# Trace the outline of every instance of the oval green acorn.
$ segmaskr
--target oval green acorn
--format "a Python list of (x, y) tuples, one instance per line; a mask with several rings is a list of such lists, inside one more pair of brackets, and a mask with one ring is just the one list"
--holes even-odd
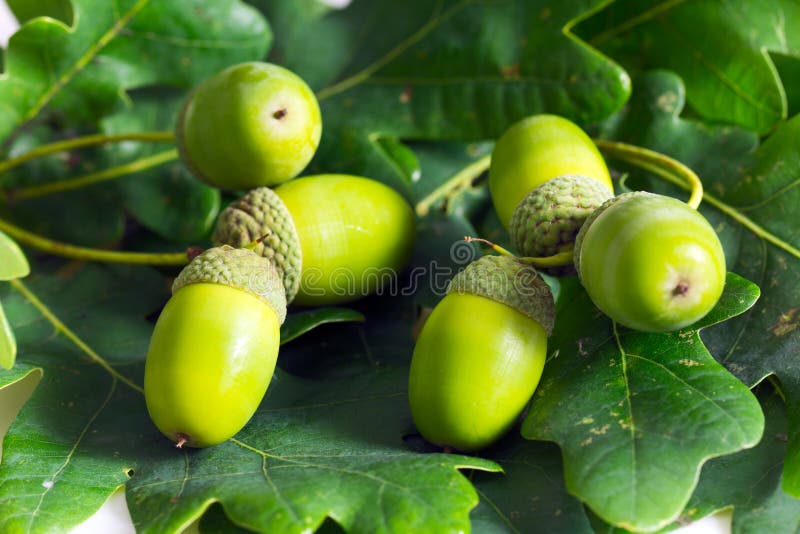
[(413, 352), (409, 380), (409, 402), (414, 422), (421, 435), (434, 444), (463, 451), (475, 451), (486, 447), (501, 437), (513, 424), (527, 404), (539, 382), (546, 358), (547, 337), (552, 330), (555, 312), (553, 298), (549, 288), (534, 269), (505, 256), (485, 256), (475, 261), (453, 278), (446, 295), (436, 306), (422, 328)]
[(620, 324), (644, 332), (661, 332), (677, 330), (701, 319), (715, 306), (723, 291), (726, 277), (726, 264), (723, 250), (716, 232), (701, 214), (677, 199), (645, 192), (634, 192), (621, 195), (606, 202), (588, 218), (577, 236), (574, 258), (576, 270), (585, 289), (597, 307)]
[(508, 229), (515, 208), (529, 192), (549, 180), (562, 175), (582, 175), (594, 179), (613, 191), (609, 172), (602, 156), (595, 145), (582, 129), (567, 119), (553, 115), (534, 115), (512, 125), (498, 140), (493, 151), (489, 173), (489, 187), (494, 206), (501, 223)]
[(357, 176), (331, 174), (300, 177), (273, 190), (266, 188), (255, 189), (222, 211), (212, 239), (216, 243), (242, 246), (262, 236), (266, 236), (256, 250), (274, 261), (284, 275), (288, 301), (302, 305), (323, 305), (347, 302), (373, 293), (406, 266), (412, 251), (415, 235), (415, 221), (413, 211), (404, 198), (391, 188), (377, 181)]
[(304, 169), (315, 153), (321, 136), (321, 115), (315, 95), (302, 79), (287, 69), (274, 64), (259, 62), (248, 62), (229, 67), (203, 82), (191, 92), (182, 109), (176, 125), (176, 138), (181, 158), (189, 169), (198, 179), (220, 188), (230, 190), (244, 190), (260, 186), (275, 186), (296, 176)]
[(285, 292), (279, 275), (270, 261), (249, 250), (226, 247), (211, 248), (197, 257), (182, 271), (173, 284), (173, 294), (160, 315), (152, 335), (145, 366), (144, 391), (148, 411), (156, 427), (178, 446), (208, 447), (229, 439), (249, 421), (264, 396), (274, 371), (280, 340), (280, 327), (286, 315)]

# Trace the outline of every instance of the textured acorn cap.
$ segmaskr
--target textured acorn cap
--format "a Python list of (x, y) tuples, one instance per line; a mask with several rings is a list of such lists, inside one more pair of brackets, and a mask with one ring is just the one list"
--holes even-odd
[(606, 200), (601, 206), (596, 209), (588, 216), (576, 237), (573, 256), (574, 266), (580, 278), (580, 262), (581, 250), (584, 239), (592, 223), (604, 212), (610, 207), (619, 203), (626, 202), (637, 197), (652, 196), (656, 195), (652, 193), (643, 191), (632, 192), (624, 193)]
[[(588, 216), (614, 194), (605, 185), (587, 176), (577, 175), (563, 175), (550, 180), (531, 191), (516, 207), (511, 219), (509, 229), (512, 242), (518, 252), (524, 257), (548, 257), (569, 250), (573, 247), (576, 236)], [(555, 274), (572, 274), (571, 265), (569, 269), (558, 268), (546, 270)]]
[(512, 258), (505, 256), (483, 256), (455, 275), (448, 288), (447, 293), (467, 293), (485, 297), (509, 306), (529, 317), (541, 325), (549, 336), (552, 332), (555, 316), (555, 307), (552, 292), (535, 269)]
[(209, 248), (192, 260), (180, 273), (173, 283), (172, 290), (173, 294), (183, 287), (195, 283), (215, 283), (245, 291), (261, 299), (275, 311), (281, 324), (285, 321), (287, 304), (281, 277), (272, 262), (248, 249), (238, 249), (227, 246)]
[(272, 261), (283, 279), (287, 302), (291, 302), (299, 290), (302, 258), (298, 234), (292, 217), (283, 201), (269, 187), (260, 187), (250, 191), (240, 199), (231, 204), (220, 213), (212, 239), (215, 245), (226, 244), (235, 247), (244, 247), (261, 238), (265, 238), (253, 248), (256, 253)]

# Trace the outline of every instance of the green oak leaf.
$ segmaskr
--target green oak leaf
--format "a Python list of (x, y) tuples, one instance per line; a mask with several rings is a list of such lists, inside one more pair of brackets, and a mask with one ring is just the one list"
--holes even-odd
[(73, 19), (72, 5), (71, 0), (6, 0), (6, 3), (17, 20), (20, 24), (24, 23), (33, 18), (45, 16), (50, 17), (70, 25)]
[(732, 531), (737, 534), (754, 534), (763, 532), (792, 533), (800, 529), (800, 500), (787, 495), (781, 487), (781, 476), (786, 450), (786, 438), (787, 416), (783, 401), (773, 388), (765, 385), (757, 391), (766, 419), (764, 435), (756, 447), (731, 455), (711, 460), (703, 468), (699, 483), (685, 510), (686, 520), (695, 519), (729, 506), (734, 506)]
[(471, 479), (482, 499), (471, 515), (473, 532), (483, 534), (514, 534), (530, 532), (567, 532), (572, 534), (593, 533), (582, 503), (566, 491), (560, 450), (552, 443), (526, 441), (521, 438), (515, 428), (505, 439), (485, 452), (485, 456), (499, 464), (503, 469), (503, 475), (475, 473)]
[(677, 72), (687, 84), (689, 105), (707, 120), (737, 124), (762, 133), (766, 132), (787, 116), (786, 87), (796, 80), (782, 80), (770, 52), (780, 53), (796, 63), (800, 60), (800, 6), (792, 0), (772, 0), (761, 2), (729, 2), (722, 0), (702, 0), (690, 2), (669, 2), (662, 0), (620, 0), (612, 3), (581, 26), (580, 33), (590, 43), (621, 62), (628, 69), (666, 68)]
[(72, 0), (72, 26), (53, 18), (34, 18), (26, 22), (10, 39), (7, 51), (4, 76), (0, 81), (0, 97), (4, 111), (0, 116), (0, 139), (5, 139), (20, 125), (38, 116), (45, 109), (59, 114), (71, 121), (92, 122), (119, 105), (126, 90), (156, 84), (190, 87), (229, 64), (263, 57), (270, 43), (271, 33), (266, 21), (251, 8), (236, 0), (211, 1), (197, 0), (188, 3), (182, 0), (123, 0), (112, 2), (96, 2), (92, 0)]
[[(789, 496), (781, 489), (781, 474), (786, 447), (786, 410), (782, 400), (771, 385), (761, 384), (756, 391), (765, 416), (765, 430), (761, 441), (753, 448), (711, 460), (704, 465), (696, 489), (683, 512), (676, 522), (663, 530), (665, 532), (733, 506), (732, 532), (736, 534), (756, 534), (764, 532), (794, 534), (800, 527), (800, 500)], [(615, 533), (628, 532), (605, 525), (596, 516), (591, 519), (596, 532)]]
[(362, 322), (366, 319), (363, 314), (355, 310), (337, 307), (329, 307), (327, 308), (320, 308), (294, 313), (288, 314), (285, 321), (281, 327), (281, 344), (287, 343), (299, 337), (317, 327), (324, 324), (348, 322)]
[(641, 333), (619, 327), (597, 310), (576, 280), (562, 283), (562, 294), (558, 301), (556, 327), (549, 345), (551, 354), (521, 431), (525, 438), (557, 442), (563, 451), (566, 487), (608, 523), (634, 530), (653, 530), (664, 526), (679, 516), (691, 494), (704, 460), (754, 446), (761, 438), (764, 422), (758, 402), (746, 386), (719, 364), (701, 343), (698, 330), (742, 313), (752, 306), (759, 294), (758, 287), (734, 274), (728, 274), (725, 291), (717, 306), (699, 323), (672, 333), (655, 334)]
[[(122, 201), (120, 206), (140, 223), (166, 240), (179, 243), (191, 243), (208, 237), (212, 230), (221, 206), (221, 196), (219, 190), (203, 183), (191, 175), (183, 163), (179, 160), (174, 144), (125, 142), (107, 146), (104, 153), (106, 167), (112, 167), (130, 162), (145, 161), (150, 158), (163, 158), (164, 163), (111, 182), (107, 187), (117, 191)], [(101, 132), (108, 134), (117, 134), (166, 130), (173, 129), (184, 96), (182, 92), (161, 89), (136, 91), (133, 95), (131, 104), (117, 113), (106, 117), (101, 124)]]
[[(219, 501), (232, 522), (262, 532), (302, 532), (317, 528), (328, 515), (349, 532), (456, 532), (468, 529), (468, 512), (477, 502), (477, 495), (467, 480), (456, 472), (460, 468), (496, 470), (494, 463), (476, 458), (437, 454), (419, 454), (404, 448), (400, 437), (409, 419), (406, 394), (407, 368), (390, 369), (328, 384), (303, 381), (281, 374), (270, 388), (266, 401), (249, 425), (232, 440), (214, 448), (179, 455), (165, 443), (154, 453), (152, 461), (140, 467), (126, 488), (133, 521), (142, 532), (170, 532), (201, 512), (210, 502)], [(166, 502), (170, 513), (163, 513)]]
[[(795, 356), (800, 342), (800, 290), (795, 282), (800, 275), (800, 232), (798, 225), (800, 198), (797, 176), (800, 171), (800, 158), (795, 142), (800, 132), (800, 117), (794, 117), (782, 125), (756, 150), (756, 137), (750, 133), (733, 128), (714, 127), (679, 117), (684, 105), (682, 85), (677, 76), (657, 71), (637, 80), (637, 91), (628, 110), (603, 134), (625, 141), (640, 140), (641, 145), (669, 154), (695, 169), (703, 180), (709, 196), (700, 208), (718, 231), (722, 240), (729, 269), (757, 283), (763, 291), (760, 300), (749, 312), (722, 325), (703, 331), (703, 339), (716, 358), (748, 385), (755, 385), (772, 373), (778, 377), (789, 408), (789, 441), (783, 479), (784, 488), (790, 495), (800, 496), (800, 370)], [(773, 233), (780, 241), (771, 242), (765, 239), (764, 231)], [(719, 205), (727, 206), (725, 215), (718, 210)], [(671, 102), (670, 106), (660, 106), (659, 102)], [(651, 181), (647, 188), (657, 188)]]
[[(3, 192), (10, 201), (0, 203), (0, 212), (3, 218), (26, 230), (53, 239), (86, 246), (108, 246), (122, 240), (125, 224), (124, 215), (118, 207), (120, 198), (113, 189), (98, 186), (41, 197), (24, 198), (21, 194), (43, 185), (98, 171), (102, 163), (98, 161), (100, 153), (97, 149), (86, 149), (79, 152), (53, 154), (31, 161), (4, 174), (1, 180)], [(9, 157), (16, 157), (29, 151), (38, 146), (62, 137), (64, 133), (44, 125), (37, 125), (21, 131), (13, 138), (8, 151)]]
[(474, 141), (498, 137), (512, 122), (530, 114), (545, 111), (561, 114), (584, 123), (599, 120), (618, 109), (628, 97), (630, 87), (626, 73), (607, 58), (588, 47), (570, 32), (573, 25), (605, 2), (590, 0), (571, 0), (545, 6), (517, 0), (472, 1), (468, 0), (418, 0), (400, 3), (357, 0), (341, 11), (310, 1), (283, 0), (275, 2), (255, 1), (273, 24), (277, 42), (269, 57), (299, 73), (316, 91), (324, 117), (323, 137), (317, 154), (306, 172), (314, 173), (333, 168), (380, 179), (409, 195), (409, 174), (405, 165), (397, 165), (393, 149), (387, 155), (388, 138)]
[(248, 427), (227, 443), (204, 450), (178, 451), (150, 424), (140, 386), (151, 325), (145, 318), (165, 301), (163, 278), (149, 268), (86, 266), (82, 269), (35, 275), (26, 285), (16, 281), (5, 301), (20, 343), (21, 362), (13, 371), (0, 371), (0, 388), (18, 381), (25, 372), (40, 371), (43, 377), (4, 438), (4, 457), (0, 467), (0, 531), (46, 532), (67, 529), (91, 516), (115, 490), (124, 484), (132, 516), (140, 532), (177, 532), (217, 500), (234, 522), (264, 531), (301, 532), (322, 523), (328, 515), (352, 532), (397, 531), (466, 531), (469, 512), (479, 498), (459, 469), (498, 470), (489, 460), (454, 455), (417, 453), (403, 445), (402, 437), (410, 423), (406, 394), (407, 367), (387, 366), (344, 379), (315, 381), (277, 372), (265, 401)]

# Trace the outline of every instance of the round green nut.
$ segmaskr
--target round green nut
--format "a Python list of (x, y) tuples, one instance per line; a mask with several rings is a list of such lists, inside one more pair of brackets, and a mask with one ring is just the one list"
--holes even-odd
[[(531, 191), (518, 205), (511, 219), (509, 231), (513, 245), (523, 257), (547, 257), (573, 249), (575, 238), (587, 217), (613, 195), (612, 191), (600, 182), (581, 175), (565, 175), (550, 180)], [(570, 266), (566, 269), (562, 268), (548, 269), (549, 274), (575, 274), (574, 269)]]
[(304, 169), (313, 156), (319, 143), (322, 128), (320, 111), (315, 95), (302, 79), (290, 71), (277, 65), (259, 62), (248, 62), (229, 67), (203, 82), (191, 92), (183, 106), (176, 125), (176, 138), (181, 158), (189, 170), (199, 179), (213, 186), (228, 190), (244, 190), (260, 186), (275, 186), (296, 176)]
[(264, 396), (275, 368), (280, 340), (280, 327), (286, 315), (286, 302), (280, 276), (269, 261), (249, 250), (218, 247), (207, 250), (193, 260), (175, 280), (172, 295), (159, 317), (153, 332), (145, 364), (144, 393), (148, 412), (156, 427), (178, 446), (207, 447), (223, 442), (238, 432), (250, 419)]
[[(214, 233), (215, 242), (238, 246), (261, 235), (267, 235), (261, 253), (276, 260), (285, 277), (294, 277), (294, 281), (285, 278), (288, 300), (296, 304), (312, 306), (336, 304), (351, 301), (373, 293), (394, 278), (410, 259), (415, 237), (415, 220), (413, 210), (401, 195), (391, 188), (377, 181), (358, 176), (329, 174), (302, 177), (282, 185), (273, 191), (260, 187), (223, 210)], [(299, 253), (294, 252), (295, 242), (299, 243)]]
[(609, 200), (589, 217), (577, 236), (574, 259), (577, 272), (584, 287), (596, 306), (613, 320), (632, 329), (648, 332), (663, 332), (677, 330), (698, 321), (715, 306), (723, 291), (726, 277), (725, 255), (716, 232), (701, 214), (677, 199), (645, 192), (625, 193)]
[(575, 174), (587, 176), (605, 185), (609, 190), (613, 189), (607, 166), (596, 146), (581, 128), (565, 118), (553, 115), (534, 115), (515, 123), (500, 137), (493, 150), (489, 175), (489, 187), (493, 203), (500, 221), (504, 227), (508, 229), (514, 209), (528, 193), (540, 185), (558, 176)]
[(546, 340), (552, 329), (555, 312), (553, 298), (549, 288), (534, 269), (511, 258), (499, 256), (485, 256), (475, 261), (453, 278), (447, 294), (436, 306), (422, 328), (413, 353), (409, 379), (409, 402), (414, 422), (421, 435), (431, 443), (463, 451), (475, 451), (491, 445), (507, 431), (525, 408), (540, 380), (546, 357)]

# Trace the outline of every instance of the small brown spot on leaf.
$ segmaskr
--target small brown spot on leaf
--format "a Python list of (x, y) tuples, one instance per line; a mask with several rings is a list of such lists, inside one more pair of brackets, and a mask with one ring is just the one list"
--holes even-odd
[(507, 80), (512, 79), (520, 79), (519, 72), (519, 63), (510, 65), (506, 66), (500, 66), (500, 71), (503, 78)]
[(772, 326), (769, 329), (775, 336), (780, 337), (787, 335), (800, 327), (800, 308), (794, 307), (781, 314), (777, 322)]
[(399, 101), (404, 104), (410, 102), (412, 94), (412, 86), (408, 85), (405, 85), (403, 90), (401, 94), (400, 93)]

